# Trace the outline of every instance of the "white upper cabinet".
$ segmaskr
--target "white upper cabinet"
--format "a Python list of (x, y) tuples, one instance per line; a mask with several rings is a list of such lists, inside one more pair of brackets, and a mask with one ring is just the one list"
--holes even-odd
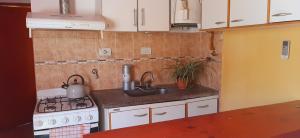
[(109, 25), (108, 30), (111, 31), (130, 31), (128, 32), (137, 31), (169, 31), (170, 22), (169, 11), (169, 0), (102, 0), (102, 15), (106, 18)]
[(106, 19), (106, 23), (109, 24), (108, 31), (128, 31), (132, 32), (133, 31), (137, 31), (138, 21), (138, 17), (137, 0), (102, 0), (102, 14)]
[(268, 0), (230, 0), (230, 27), (243, 26), (250, 25), (263, 24), (267, 23), (268, 4)]
[(202, 0), (202, 29), (209, 29), (218, 28), (227, 27), (228, 8), (228, 0)]
[(299, 9), (300, 4), (300, 0), (271, 0), (270, 11), (270, 22), (278, 22), (287, 21), (300, 20), (300, 7)]
[(138, 30), (141, 31), (169, 31), (170, 23), (170, 18), (169, 9), (170, 5), (169, 4), (169, 0), (138, 0), (138, 7), (139, 11), (138, 12), (139, 16), (138, 25), (139, 23)]
[[(72, 14), (85, 15), (100, 15), (100, 10), (101, 12), (100, 6), (101, 0), (90, 0), (86, 1), (82, 0), (71, 0), (70, 6)], [(51, 13), (59, 13), (59, 0), (31, 0), (31, 10), (32, 12)]]

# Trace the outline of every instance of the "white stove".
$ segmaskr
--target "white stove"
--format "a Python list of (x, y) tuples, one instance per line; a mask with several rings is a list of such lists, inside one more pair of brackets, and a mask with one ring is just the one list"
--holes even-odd
[(98, 109), (93, 99), (89, 96), (77, 99), (68, 99), (66, 96), (66, 90), (61, 88), (56, 88), (58, 89), (53, 89), (38, 91), (37, 96), (37, 101), (35, 109), (33, 116), (33, 121), (34, 133), (35, 137), (49, 135), (49, 129), (83, 124), (91, 124), (91, 128), (95, 128), (98, 129), (99, 116)]

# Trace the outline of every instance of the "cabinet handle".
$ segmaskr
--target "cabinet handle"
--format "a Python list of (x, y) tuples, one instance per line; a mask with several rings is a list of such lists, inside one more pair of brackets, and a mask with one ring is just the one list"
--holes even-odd
[(145, 24), (145, 8), (143, 8), (141, 9), (142, 19), (142, 24), (140, 25), (144, 26)]
[(208, 108), (209, 106), (210, 105), (206, 105), (202, 106), (197, 106), (197, 108)]
[(271, 16), (276, 17), (285, 16), (292, 15), (292, 13), (277, 13), (279, 14), (274, 14)]
[(74, 27), (69, 26), (65, 26), (66, 29), (72, 29)]
[(224, 24), (226, 22), (215, 22), (216, 25)]
[(161, 113), (157, 113), (154, 115), (161, 115), (159, 116), (167, 114), (167, 112), (163, 112)]
[(148, 115), (148, 113), (144, 113), (146, 114), (136, 115), (133, 116), (137, 117), (143, 117)]
[(137, 26), (137, 9), (134, 9), (134, 26)]
[(241, 22), (245, 20), (242, 19), (238, 19), (230, 21), (233, 23), (237, 22)]

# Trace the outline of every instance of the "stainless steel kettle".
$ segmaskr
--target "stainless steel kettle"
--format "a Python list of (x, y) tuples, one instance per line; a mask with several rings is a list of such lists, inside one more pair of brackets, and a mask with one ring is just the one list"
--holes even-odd
[[(67, 93), (67, 97), (71, 99), (75, 99), (84, 97), (85, 95), (86, 97), (86, 89), (84, 85), (85, 81), (84, 83), (84, 79), (81, 75), (75, 74), (71, 76), (70, 76), (67, 81), (67, 83), (63, 82), (62, 88), (65, 88)], [(77, 79), (74, 79), (74, 81), (71, 85), (70, 81), (72, 78), (76, 78), (74, 77), (79, 77), (81, 80), (81, 84), (80, 82), (79, 84)]]

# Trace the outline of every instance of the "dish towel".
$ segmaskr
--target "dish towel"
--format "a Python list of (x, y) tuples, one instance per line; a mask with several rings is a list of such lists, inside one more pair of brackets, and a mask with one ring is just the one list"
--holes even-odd
[(83, 138), (83, 135), (91, 133), (90, 132), (91, 125), (89, 124), (82, 124), (80, 125), (70, 126), (62, 127), (58, 128), (50, 129), (50, 138)]

